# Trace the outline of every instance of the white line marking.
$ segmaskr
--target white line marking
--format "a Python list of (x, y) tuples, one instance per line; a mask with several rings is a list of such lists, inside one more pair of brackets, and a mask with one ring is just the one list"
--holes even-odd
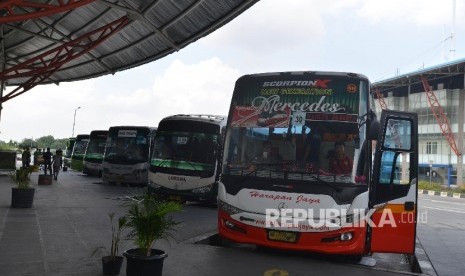
[(450, 204), (461, 205), (465, 206), (465, 203), (460, 203), (452, 202), (437, 200), (431, 200), (431, 202), (447, 203)]
[(452, 209), (437, 208), (424, 206), (420, 208), (430, 209), (443, 211), (452, 212), (465, 214), (465, 211), (451, 210)]

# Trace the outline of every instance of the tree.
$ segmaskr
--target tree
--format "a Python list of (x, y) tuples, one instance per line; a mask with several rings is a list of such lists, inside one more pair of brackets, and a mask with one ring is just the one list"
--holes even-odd
[(54, 137), (51, 135), (47, 135), (49, 136), (44, 136), (39, 138), (36, 140), (38, 149), (39, 148), (48, 148), (48, 147), (52, 148), (52, 146), (55, 141)]
[(32, 148), (32, 147), (36, 146), (36, 142), (33, 139), (29, 138), (25, 138), (19, 143), (18, 147), (24, 149), (28, 148)]
[(17, 142), (10, 139), (9, 143), (8, 141), (8, 146), (13, 147), (17, 146)]
[(60, 149), (64, 150), (66, 147), (67, 142), (68, 138), (64, 138), (60, 139), (57, 139), (52, 143), (51, 148), (56, 149)]

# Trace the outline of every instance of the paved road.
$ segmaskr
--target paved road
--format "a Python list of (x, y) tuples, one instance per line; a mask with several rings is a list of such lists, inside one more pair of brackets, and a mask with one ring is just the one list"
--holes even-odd
[(465, 276), (465, 199), (456, 199), (456, 198), (421, 195), (419, 197), (419, 222), (417, 230), (419, 238), (423, 247), (427, 253), (436, 271), (439, 276)]
[[(91, 256), (91, 252), (100, 245), (108, 246), (110, 239), (110, 224), (107, 214), (113, 212), (120, 216), (126, 209), (123, 205), (127, 196), (142, 192), (142, 188), (134, 188), (119, 186), (103, 185), (99, 179), (85, 176), (76, 172), (71, 171), (61, 173), (57, 182), (50, 186), (35, 186), (36, 190), (34, 207), (30, 209), (9, 209), (11, 191), (8, 177), (0, 177), (0, 275), (10, 276), (29, 275), (35, 276), (94, 275), (101, 275), (100, 257), (106, 252), (101, 252), (96, 256)], [(378, 258), (380, 264), (375, 267), (367, 267), (351, 264), (344, 261), (303, 254), (291, 254), (287, 252), (266, 252), (241, 246), (229, 248), (193, 243), (216, 231), (216, 208), (199, 204), (188, 204), (181, 213), (176, 214), (176, 218), (183, 222), (171, 242), (163, 241), (159, 242), (156, 247), (167, 251), (169, 256), (165, 261), (163, 276), (193, 276), (222, 275), (226, 276), (245, 275), (288, 275), (292, 276), (313, 275), (405, 275), (405, 273), (386, 271), (387, 266), (398, 271), (406, 267), (405, 260), (399, 255)], [(130, 241), (122, 245), (122, 250), (134, 247)], [(33, 183), (37, 183), (37, 172), (33, 176)], [(120, 274), (124, 275), (125, 263)]]

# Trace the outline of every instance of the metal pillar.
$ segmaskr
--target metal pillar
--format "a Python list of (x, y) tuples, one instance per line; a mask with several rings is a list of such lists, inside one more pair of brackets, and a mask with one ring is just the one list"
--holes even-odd
[[(460, 152), (463, 152), (464, 126), (464, 122), (465, 110), (464, 112), (465, 104), (465, 89), (459, 89), (459, 101), (457, 119), (458, 126), (457, 141), (457, 146)], [(459, 155), (458, 157), (457, 155), (457, 183), (455, 183), (459, 186), (463, 185), (463, 155)]]
[[(0, 24), (0, 64), (2, 73), (5, 70), (6, 66), (6, 57), (4, 43), (4, 25)], [(3, 92), (5, 88), (5, 81), (2, 79), (0, 79), (0, 99), (4, 98), (3, 97)], [(1, 100), (0, 103), (0, 122), (1, 120), (1, 115), (3, 107), (3, 104)]]

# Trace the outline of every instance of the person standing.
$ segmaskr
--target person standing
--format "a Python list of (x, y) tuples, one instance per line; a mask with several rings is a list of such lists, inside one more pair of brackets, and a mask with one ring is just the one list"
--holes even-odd
[(40, 165), (39, 158), (42, 154), (41, 149), (37, 149), (36, 147), (36, 151), (35, 149), (33, 156), (34, 156), (34, 161), (33, 159), (34, 166), (38, 166)]
[(63, 161), (62, 156), (62, 152), (61, 150), (57, 150), (56, 154), (53, 157), (53, 174), (54, 180), (57, 180), (58, 174), (60, 170), (62, 167)]
[(29, 150), (29, 148), (27, 148), (23, 151), (22, 156), (22, 167), (24, 168), (28, 168), (30, 166), (31, 158), (31, 154)]
[(43, 153), (44, 165), (44, 171), (46, 176), (47, 174), (47, 170), (51, 171), (50, 172), (50, 175), (52, 175), (52, 155), (50, 151), (50, 148), (46, 148), (48, 149)]

